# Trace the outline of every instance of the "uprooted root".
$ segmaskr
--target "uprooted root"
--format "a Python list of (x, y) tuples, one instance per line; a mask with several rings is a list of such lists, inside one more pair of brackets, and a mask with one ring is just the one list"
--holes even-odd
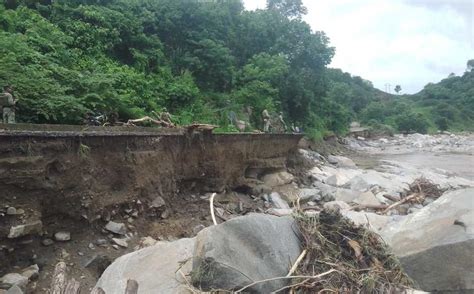
[(306, 251), (305, 257), (300, 263), (295, 274), (301, 276), (314, 276), (319, 273), (336, 270), (320, 279), (293, 279), (292, 284), (292, 291), (299, 293), (390, 293), (400, 293), (411, 286), (412, 282), (403, 271), (396, 257), (392, 255), (387, 247), (378, 235), (362, 227), (357, 226), (349, 220), (344, 218), (338, 213), (331, 213), (323, 211), (318, 217), (309, 217), (301, 213), (295, 216), (302, 238), (303, 247)]
[(409, 195), (416, 193), (425, 195), (425, 197), (428, 197), (436, 199), (440, 197), (445, 191), (446, 190), (441, 189), (439, 185), (435, 184), (429, 180), (423, 177), (421, 177), (416, 179), (413, 183), (409, 185), (409, 191), (405, 193), (407, 194), (404, 196)]

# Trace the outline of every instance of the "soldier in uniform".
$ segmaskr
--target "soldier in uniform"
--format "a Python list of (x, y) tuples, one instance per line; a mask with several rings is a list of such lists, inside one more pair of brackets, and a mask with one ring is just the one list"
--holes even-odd
[(173, 122), (171, 120), (171, 115), (167, 110), (166, 108), (163, 108), (163, 110), (160, 115), (160, 119), (161, 121), (166, 123), (169, 126), (174, 126)]
[(283, 127), (283, 131), (287, 131), (287, 126), (284, 120), (283, 116), (283, 112), (279, 112), (278, 118), (281, 125)]
[(262, 112), (262, 117), (264, 125), (264, 131), (265, 133), (269, 132), (270, 127), (271, 125), (269, 111), (268, 113), (267, 109), (264, 109)]
[(13, 95), (13, 88), (8, 85), (3, 87), (3, 93), (1, 94), (0, 105), (2, 109), (2, 111), (3, 123), (7, 123), (14, 124), (15, 122), (15, 106), (17, 101)]

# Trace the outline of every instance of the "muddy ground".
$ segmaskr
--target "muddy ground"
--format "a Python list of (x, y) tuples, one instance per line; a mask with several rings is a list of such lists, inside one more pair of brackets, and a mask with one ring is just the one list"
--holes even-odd
[[(17, 131), (0, 135), (0, 276), (37, 264), (40, 269), (38, 277), (28, 284), (27, 293), (47, 293), (54, 266), (60, 261), (66, 261), (72, 277), (81, 282), (81, 287), (85, 293), (91, 288), (107, 265), (116, 258), (138, 248), (143, 237), (150, 237), (156, 240), (173, 240), (178, 238), (194, 236), (201, 227), (211, 224), (209, 209), (209, 192), (219, 192), (217, 213), (221, 222), (233, 216), (259, 210), (263, 205), (263, 200), (251, 196), (252, 192), (260, 190), (258, 178), (267, 173), (286, 168), (288, 158), (302, 137), (290, 135), (211, 135), (195, 134), (191, 136), (176, 134), (135, 136), (129, 133), (116, 136), (93, 134), (72, 134), (58, 136), (54, 132), (42, 137), (40, 132), (33, 134)], [(126, 235), (112, 233), (104, 229), (109, 220), (126, 225)], [(40, 223), (31, 230), (14, 238), (10, 236), (13, 227)], [(54, 234), (62, 231), (70, 233), (70, 241), (54, 241)], [(127, 239), (127, 249), (115, 244), (112, 238)], [(9, 214), (12, 208), (16, 209), (16, 214)]]

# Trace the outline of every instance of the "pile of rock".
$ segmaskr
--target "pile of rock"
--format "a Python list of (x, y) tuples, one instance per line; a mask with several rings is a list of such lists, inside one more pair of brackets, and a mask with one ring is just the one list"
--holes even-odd
[[(253, 179), (252, 196), (234, 192), (218, 195), (215, 199), (216, 214), (224, 223), (217, 226), (196, 229), (196, 238), (182, 239), (171, 243), (152, 240), (153, 245), (119, 258), (105, 271), (96, 286), (104, 289), (106, 293), (123, 293), (129, 278), (139, 283), (139, 293), (159, 292), (174, 293), (191, 293), (193, 286), (205, 291), (218, 288), (236, 291), (243, 289), (266, 294), (286, 286), (288, 281), (280, 279), (265, 283), (252, 283), (259, 281), (287, 275), (288, 270), (301, 253), (300, 242), (291, 214), (296, 210), (312, 216), (319, 214), (323, 210), (338, 211), (355, 223), (366, 227), (380, 234), (393, 249), (407, 272), (424, 291), (446, 291), (474, 289), (474, 283), (471, 276), (474, 259), (471, 253), (473, 248), (473, 205), (474, 187), (471, 181), (441, 173), (407, 167), (394, 162), (386, 162), (381, 170), (361, 170), (350, 159), (339, 156), (331, 156), (326, 159), (316, 153), (304, 150), (299, 153), (315, 164), (304, 179), (296, 178), (285, 170), (278, 170), (270, 173), (256, 174)], [(427, 180), (439, 184), (439, 191), (450, 190), (439, 197), (426, 197), (419, 202), (392, 206), (405, 199), (414, 188), (409, 185), (422, 176)], [(267, 214), (250, 214), (244, 217), (238, 217), (250, 212), (262, 212)], [(445, 260), (453, 260), (453, 265), (447, 265)]]

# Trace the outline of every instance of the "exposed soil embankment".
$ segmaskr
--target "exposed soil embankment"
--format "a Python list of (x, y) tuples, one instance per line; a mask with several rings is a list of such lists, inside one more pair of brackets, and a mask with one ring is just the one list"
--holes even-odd
[[(168, 236), (183, 237), (200, 221), (206, 223), (207, 219), (199, 219), (201, 211), (207, 207), (208, 203), (198, 197), (206, 192), (220, 192), (226, 190), (248, 190), (258, 185), (258, 178), (269, 172), (285, 168), (288, 155), (297, 145), (301, 137), (292, 135), (240, 134), (222, 134), (217, 135), (198, 133), (191, 134), (180, 131), (164, 133), (125, 130), (113, 132), (103, 132), (95, 128), (78, 132), (75, 128), (66, 133), (53, 130), (26, 131), (11, 130), (0, 133), (0, 277), (16, 266), (21, 267), (36, 263), (45, 268), (54, 266), (55, 259), (64, 255), (79, 254), (79, 262), (87, 262), (87, 244), (95, 242), (100, 234), (107, 235), (102, 228), (107, 221), (119, 218), (125, 221), (127, 216), (121, 216), (116, 214), (140, 214), (130, 226), (139, 231), (148, 230), (143, 234), (153, 236), (153, 230), (158, 230), (160, 236), (176, 227)], [(157, 205), (156, 219), (173, 219), (173, 212), (182, 216), (189, 214), (189, 218), (179, 217), (179, 223), (160, 224), (149, 217), (141, 219), (142, 211), (150, 208), (157, 197), (161, 197), (166, 205)], [(38, 245), (46, 238), (54, 239), (53, 233), (66, 229), (70, 232), (72, 241), (60, 246), (47, 247)], [(8, 207), (15, 208), (17, 214), (9, 214)], [(191, 222), (194, 217), (198, 218), (196, 222)], [(95, 253), (101, 253), (98, 246)], [(20, 231), (11, 231), (16, 227)]]

